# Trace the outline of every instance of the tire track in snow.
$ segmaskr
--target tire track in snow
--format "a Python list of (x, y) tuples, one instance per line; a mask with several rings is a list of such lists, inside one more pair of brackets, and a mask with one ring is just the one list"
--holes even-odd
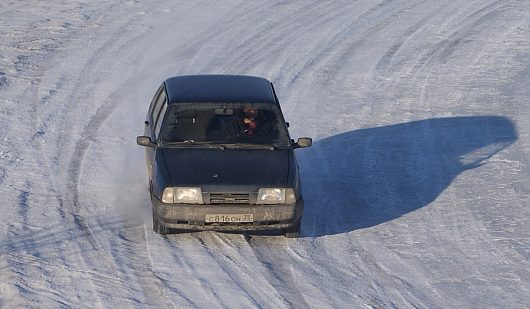
[[(419, 53), (420, 60), (412, 66), (408, 67), (404, 63), (398, 64), (404, 66), (403, 70), (400, 66), (395, 66), (398, 70), (392, 70), (392, 64), (389, 71), (393, 74), (389, 77), (389, 81), (394, 77), (399, 80), (399, 77), (404, 77), (408, 75), (401, 71), (411, 68), (416, 78), (406, 80), (410, 86), (418, 83), (421, 77), (423, 79), (421, 84), (423, 88), (420, 108), (422, 107), (427, 85), (431, 84), (429, 78), (432, 71), (426, 72), (429, 69), (439, 68), (440, 64), (450, 58), (453, 53), (466, 48), (461, 46), (466, 42), (464, 40), (476, 37), (473, 32), (483, 28), (487, 29), (484, 25), (488, 22), (500, 18), (495, 18), (497, 10), (502, 8), (501, 2), (496, 2), (491, 5), (484, 7), (469, 15), (470, 17), (464, 17), (462, 22), (456, 24), (456, 27), (451, 27), (441, 30), (441, 33), (450, 32), (449, 36), (443, 39), (440, 43), (432, 44), (434, 47), (429, 46), (429, 53)], [(433, 219), (431, 223), (449, 227), (451, 226), (460, 227), (463, 225), (448, 222), (446, 214), (440, 212), (440, 218)], [(481, 230), (480, 226), (475, 227), (466, 222), (464, 225), (466, 226), (465, 233), (461, 237), (462, 240), (469, 236), (469, 229)], [(419, 289), (416, 285), (415, 297), (421, 299), (429, 299), (429, 295), (421, 295), (419, 292), (427, 290), (431, 287), (429, 285), (424, 289)], [(382, 89), (381, 91), (387, 91), (387, 97), (400, 98), (404, 93), (388, 91), (388, 89)], [(395, 106), (389, 104), (387, 109), (383, 111), (379, 110), (378, 113), (384, 115), (391, 114), (394, 110)], [(486, 252), (497, 252), (498, 248), (493, 246), (483, 251)], [(448, 248), (458, 246), (457, 244), (448, 244), (439, 246)], [(367, 273), (368, 278), (372, 277), (379, 272), (373, 272)], [(414, 291), (405, 285), (402, 291)], [(452, 231), (453, 235), (458, 235), (461, 230), (457, 228), (457, 231)], [(426, 229), (425, 233), (432, 232), (427, 226), (430, 223), (426, 223)], [(386, 278), (388, 275), (381, 271), (379, 274)], [(369, 261), (368, 257), (363, 257), (360, 261)], [(468, 247), (462, 249), (462, 253), (472, 248)], [(481, 270), (477, 268), (473, 273), (477, 273)], [(385, 299), (393, 298), (386, 294)], [(503, 254), (499, 252), (494, 254), (500, 256)], [(483, 51), (481, 50), (478, 56), (481, 57)], [(448, 208), (447, 213), (453, 213)], [(367, 252), (371, 252), (375, 250), (367, 250)], [(413, 108), (419, 109), (417, 105)], [(372, 268), (368, 265), (366, 269)], [(425, 307), (432, 307), (430, 304)], [(466, 261), (461, 261), (463, 265)], [(469, 216), (463, 216), (465, 219)], [(474, 224), (479, 222), (470, 222)], [(376, 280), (381, 282), (380, 278)], [(453, 237), (452, 241), (456, 240)]]
[[(26, 134), (32, 127), (34, 120), (35, 103), (37, 103), (39, 78), (43, 76), (46, 71), (46, 65), (50, 63), (58, 49), (47, 46), (38, 47), (39, 39), (35, 44), (31, 42), (37, 50), (36, 55), (28, 56), (21, 55), (17, 56), (17, 62), (12, 63), (17, 73), (13, 75), (14, 81), (10, 84), (15, 87), (13, 95), (15, 101), (24, 103), (17, 107), (17, 111), (27, 111), (21, 119), (10, 119), (14, 124), (11, 129), (25, 128), (23, 132), (17, 132), (18, 140), (12, 143), (17, 146), (12, 149), (20, 149), (20, 153), (16, 154), (17, 160), (12, 162), (9, 167), (14, 168), (18, 165), (19, 172), (27, 173), (26, 192), (18, 196), (18, 204), (21, 209), (19, 215), (22, 221), (20, 225), (23, 231), (29, 232), (28, 228), (34, 221), (38, 219), (42, 208), (35, 201), (36, 194), (32, 194), (45, 185), (46, 181), (41, 185), (38, 180), (45, 180), (47, 175), (40, 175), (41, 170), (42, 155), (37, 151), (26, 145), (34, 145), (32, 138), (33, 132)], [(21, 296), (33, 294), (37, 282), (26, 278), (35, 277), (35, 267), (29, 265), (17, 266), (17, 261), (11, 255), (7, 257), (9, 268), (15, 275), (13, 281), (15, 286), (24, 288), (18, 291)], [(33, 237), (26, 238), (25, 242), (19, 243), (20, 235), (16, 235), (16, 229), (11, 228), (7, 240), (9, 251), (14, 250), (21, 246), (32, 254), (38, 256), (40, 245)], [(26, 30), (30, 37), (33, 30), (38, 29), (38, 24), (45, 21), (31, 22)], [(22, 39), (26, 37), (26, 32), (18, 29), (14, 34), (20, 34)], [(23, 85), (24, 91), (16, 92), (18, 84)], [(70, 37), (68, 33), (61, 36), (66, 40)], [(44, 282), (50, 284), (50, 278), (45, 278)], [(23, 58), (24, 66), (19, 64)], [(26, 86), (26, 79), (30, 80)], [(29, 171), (27, 165), (31, 165)], [(25, 21), (20, 25), (24, 26)]]
[[(202, 275), (200, 269), (193, 265), (193, 259), (190, 259), (190, 256), (195, 256), (200, 256), (194, 252), (199, 250), (194, 247), (190, 249), (195, 250), (191, 252), (184, 252), (174, 242), (170, 240), (168, 236), (164, 236), (163, 240), (170, 251), (173, 257), (173, 261), (177, 262), (180, 266), (184, 266), (184, 269), (188, 269), (193, 275), (195, 282), (201, 287), (205, 294), (207, 294), (209, 298), (215, 300), (217, 306), (222, 308), (226, 308), (226, 305), (221, 302), (221, 298), (215, 289), (211, 285), (211, 281), (206, 277)], [(190, 298), (185, 295), (185, 291), (181, 291), (177, 290), (176, 293), (181, 297), (189, 302), (196, 307), (200, 306)], [(189, 256), (185, 256), (182, 254), (191, 254)], [(195, 244), (199, 244), (198, 239)], [(168, 286), (170, 284), (165, 284)]]
[[(434, 67), (433, 63), (447, 62), (453, 53), (457, 51), (460, 46), (466, 43), (469, 38), (474, 31), (485, 23), (492, 19), (486, 18), (493, 14), (494, 16), (499, 8), (498, 5), (505, 6), (504, 1), (496, 1), (479, 9), (463, 18), (462, 21), (456, 24), (456, 29), (451, 29), (452, 31), (448, 36), (437, 43), (425, 53), (420, 53), (415, 65), (410, 67), (406, 75), (412, 75), (413, 77), (409, 82), (412, 84), (418, 84), (419, 89), (419, 101), (421, 105), (424, 105), (427, 93), (427, 86), (432, 75), (432, 69), (425, 71), (426, 67)], [(447, 24), (439, 31), (443, 33), (446, 27), (451, 26)], [(481, 58), (480, 53), (477, 57), (477, 59)], [(401, 71), (395, 71), (399, 74)]]
[[(74, 218), (74, 222), (84, 234), (96, 252), (103, 247), (98, 241), (93, 232), (91, 225), (83, 214), (83, 209), (98, 207), (89, 201), (81, 201), (80, 194), (80, 184), (83, 166), (87, 166), (85, 159), (91, 144), (97, 141), (97, 132), (118, 106), (117, 102), (122, 102), (119, 96), (114, 92), (108, 95), (92, 116), (81, 132), (79, 138), (75, 143), (74, 149), (70, 157), (67, 174), (69, 178), (67, 185), (68, 192), (72, 192), (69, 198), (70, 202), (68, 206)], [(122, 246), (112, 247), (111, 256), (121, 273), (127, 277), (130, 284), (138, 283), (141, 288), (136, 291), (143, 295), (143, 301), (135, 300), (141, 303), (147, 303), (158, 307), (170, 305), (172, 301), (165, 296), (163, 282), (153, 274), (147, 263), (147, 257), (142, 242), (146, 241), (142, 226), (128, 226), (129, 222), (123, 222), (123, 226), (117, 234), (122, 241)], [(138, 21), (129, 15), (126, 22), (110, 36), (92, 56), (81, 71), (85, 73), (77, 83), (78, 87), (71, 93), (77, 93), (75, 101), (83, 101), (93, 98), (91, 94), (100, 81), (92, 81), (91, 79), (100, 68), (106, 54), (122, 49), (144, 34), (141, 33), (128, 39), (127, 37)], [(98, 263), (94, 260), (86, 260), (93, 268)], [(124, 263), (129, 267), (124, 267), (119, 264)], [(120, 38), (127, 38), (124, 42)], [(93, 86), (83, 87), (88, 84)]]
[[(330, 7), (328, 3), (323, 2), (316, 5), (312, 3), (296, 8), (293, 12), (289, 10), (286, 16), (271, 15), (264, 23), (257, 27), (256, 31), (245, 39), (237, 43), (231, 56), (231, 60), (224, 64), (223, 72), (233, 71), (235, 67), (245, 71), (259, 63), (260, 58), (257, 56), (264, 50), (270, 49), (270, 54), (276, 54), (281, 53), (281, 49), (273, 45), (271, 47), (271, 42), (279, 42), (289, 40), (290, 37), (295, 41), (304, 34), (324, 26), (340, 16), (345, 14), (345, 8), (341, 6), (337, 7)], [(301, 21), (308, 18), (317, 12), (326, 18), (319, 20), (308, 27), (300, 27)], [(276, 29), (281, 27), (282, 31), (271, 31), (271, 29)], [(273, 11), (275, 7), (268, 9)], [(242, 36), (247, 33), (241, 33)]]
[[(256, 239), (250, 241), (249, 246), (254, 254), (255, 258), (260, 264), (261, 268), (265, 270), (263, 273), (267, 278), (269, 282), (277, 291), (281, 295), (284, 302), (287, 305), (291, 308), (309, 308), (312, 306), (306, 300), (305, 296), (299, 289), (299, 282), (296, 283), (292, 270), (286, 262), (289, 261), (285, 258), (278, 260), (278, 252), (287, 252), (288, 247), (286, 243), (288, 240), (282, 238), (282, 244), (280, 245), (280, 249), (276, 248), (272, 249), (267, 243), (268, 240), (260, 241)], [(292, 241), (297, 241), (293, 239)]]
[(153, 306), (157, 308), (179, 308), (169, 296), (168, 297), (166, 282), (156, 275), (149, 251), (149, 243), (147, 238), (146, 227), (143, 222), (136, 220), (130, 220), (122, 223), (116, 231), (120, 244), (116, 246), (110, 246), (110, 252), (116, 265), (121, 273), (125, 275), (128, 287), (133, 289), (133, 298), (137, 305), (144, 305)]
[[(247, 6), (239, 7), (223, 19), (223, 21), (220, 26), (213, 29), (209, 29), (203, 33), (198, 35), (193, 38), (193, 41), (188, 43), (189, 47), (187, 47), (180, 53), (185, 55), (194, 54), (189, 61), (189, 65), (182, 70), (186, 72), (205, 73), (220, 73), (208, 71), (214, 66), (213, 63), (215, 59), (210, 60), (204, 59), (201, 56), (203, 50), (209, 51), (208, 47), (210, 42), (225, 35), (232, 37), (234, 29), (243, 22), (247, 21), (250, 22), (259, 16), (259, 8), (263, 7), (263, 3), (247, 4)], [(216, 49), (221, 50), (225, 45), (221, 46)], [(222, 42), (225, 44), (228, 42)]]
[(263, 306), (256, 297), (255, 285), (251, 284), (248, 284), (248, 280), (239, 274), (248, 270), (242, 262), (236, 259), (239, 257), (232, 257), (225, 251), (221, 256), (211, 249), (220, 244), (227, 246), (227, 243), (222, 241), (222, 239), (219, 235), (212, 233), (203, 233), (203, 235), (197, 235), (198, 241), (206, 251), (207, 255), (212, 258), (222, 271), (238, 288), (242, 290), (253, 307), (258, 307)]
[[(172, 267), (187, 269), (186, 274), (182, 277), (185, 281), (189, 274), (200, 287), (201, 292), (209, 296), (204, 298), (210, 302), (214, 300), (219, 307), (230, 307), (231, 300), (225, 303), (219, 301), (223, 299), (224, 291), (214, 287), (221, 280), (227, 288), (237, 290), (240, 297), (246, 298), (244, 303), (256, 307), (270, 306), (277, 307), (285, 306), (299, 308), (307, 308), (304, 298), (293, 279), (290, 270), (285, 269), (274, 259), (267, 260), (269, 255), (261, 255), (258, 261), (257, 254), (241, 236), (234, 234), (228, 234), (212, 232), (201, 232), (185, 235), (164, 236), (164, 240), (173, 258)], [(180, 297), (191, 292), (173, 289)], [(224, 248), (219, 253), (215, 248)], [(191, 288), (193, 284), (189, 283), (185, 286)], [(174, 237), (181, 237), (186, 239), (172, 239)], [(187, 238), (194, 240), (190, 244)], [(184, 248), (178, 244), (187, 244)], [(203, 273), (207, 271), (207, 277)], [(277, 253), (277, 248), (273, 251)], [(196, 265), (199, 261), (201, 265)]]
[[(462, 18), (462, 22), (446, 37), (432, 47), (425, 53), (420, 53), (415, 65), (410, 67), (411, 70), (401, 75), (406, 76), (413, 75), (417, 79), (419, 75), (430, 62), (435, 60), (446, 61), (457, 49), (457, 47), (465, 42), (465, 38), (477, 28), (488, 21), (487, 17), (491, 14), (494, 14), (499, 8), (496, 6), (500, 3), (504, 5), (504, 1), (495, 1), (495, 2), (477, 10), (466, 17)], [(479, 15), (479, 18), (475, 20), (473, 18)], [(412, 83), (416, 82), (416, 79), (412, 79)], [(439, 31), (443, 33), (444, 29), (443, 28)], [(395, 73), (400, 73), (400, 70)]]
[[(83, 209), (96, 207), (83, 202), (80, 197), (80, 186), (81, 172), (87, 151), (95, 140), (98, 130), (112, 112), (114, 107), (115, 95), (111, 94), (98, 108), (81, 132), (78, 140), (71, 140), (73, 134), (61, 135), (57, 143), (66, 147), (70, 143), (74, 143), (73, 152), (64, 152), (64, 147), (58, 147), (59, 154), (53, 162), (45, 156), (37, 156), (39, 162), (44, 166), (51, 181), (47, 188), (57, 196), (58, 208), (61, 218), (65, 221), (72, 221), (81, 235), (72, 230), (65, 232), (77, 239), (77, 244), (81, 251), (80, 258), (89, 269), (98, 269), (99, 259), (108, 260), (106, 252), (101, 252), (106, 245), (98, 241), (97, 232), (83, 213)], [(66, 82), (65, 74), (60, 75), (52, 90), (40, 100), (40, 105), (33, 104), (30, 114), (36, 132), (33, 136), (33, 141), (40, 139), (46, 132), (47, 126), (51, 124), (51, 132), (54, 128), (52, 122), (59, 115), (68, 121), (60, 122), (59, 132), (72, 132), (72, 121), (78, 119), (79, 110), (87, 110), (76, 102), (92, 99), (97, 100), (97, 96), (92, 95), (101, 79), (93, 77), (98, 75), (98, 71), (107, 54), (114, 50), (118, 50), (133, 41), (137, 36), (130, 36), (128, 32), (137, 21), (133, 16), (128, 16), (125, 21), (111, 36), (99, 41), (101, 47), (93, 53), (88, 61), (76, 71), (82, 76), (73, 83)], [(142, 270), (135, 271), (139, 264), (132, 265), (133, 272), (124, 272), (129, 278), (140, 283), (142, 293), (157, 295), (162, 289), (158, 281), (142, 274)], [(113, 15), (116, 9), (112, 6), (101, 10), (102, 15), (94, 14), (94, 20), (86, 27), (85, 31), (90, 31), (92, 25), (96, 25)], [(40, 124), (37, 119), (38, 109), (49, 102), (64, 99), (63, 104), (55, 104), (52, 110), (45, 110), (48, 114), (41, 117)], [(38, 84), (34, 83), (29, 87), (29, 95), (38, 97)], [(43, 64), (39, 78), (46, 78), (50, 73)], [(93, 290), (92, 294), (96, 296), (100, 295), (98, 284), (94, 285), (90, 282)], [(117, 266), (127, 255), (115, 256)], [(105, 226), (106, 221), (97, 223), (96, 230)], [(60, 97), (54, 97), (59, 91), (64, 95)], [(100, 252), (98, 259), (93, 255), (96, 251)], [(121, 36), (125, 36), (126, 41), (120, 40)], [(73, 125), (74, 133), (78, 126)], [(66, 174), (66, 183), (62, 180)], [(138, 254), (134, 257), (144, 257)], [(125, 241), (124, 248), (128, 248)], [(68, 159), (70, 163), (64, 164)]]
[[(102, 246), (98, 244), (97, 238), (94, 235), (86, 219), (81, 213), (82, 207), (79, 198), (79, 185), (81, 170), (86, 152), (91, 142), (93, 142), (96, 134), (101, 125), (109, 115), (113, 108), (113, 106), (105, 105), (99, 108), (91, 119), (81, 135), (81, 139), (77, 142), (73, 152), (72, 159), (68, 166), (68, 171), (69, 179), (67, 187), (67, 192), (71, 192), (72, 196), (69, 203), (72, 207), (71, 213), (75, 223), (80, 230), (84, 232), (93, 249), (97, 251)], [(63, 202), (63, 207), (66, 206)]]
[(0, 166), (0, 185), (2, 185), (5, 179), (6, 175), (5, 168), (4, 168)]
[[(392, 5), (398, 5), (395, 0), (385, 0), (365, 9), (353, 18), (350, 17), (352, 13), (356, 13), (357, 6), (353, 3), (350, 8), (345, 7), (341, 4), (337, 4), (337, 14), (335, 18), (323, 19), (319, 19), (309, 26), (309, 29), (303, 28), (299, 28), (298, 38), (303, 38), (320, 29), (332, 28), (333, 31), (320, 40), (321, 44), (315, 44), (313, 50), (306, 52), (304, 56), (299, 59), (293, 59), (287, 58), (281, 67), (279, 84), (283, 87), (287, 87), (291, 88), (308, 84), (308, 79), (314, 79), (314, 74), (304, 74), (304, 72), (319, 72), (321, 67), (338, 60), (344, 60), (344, 58), (351, 58), (359, 48), (363, 46), (367, 40), (387, 26), (403, 12), (420, 5), (422, 2), (409, 5), (392, 14), (390, 18), (385, 18), (384, 22), (377, 23), (372, 25), (374, 19), (377, 20), (379, 16), (391, 12)], [(370, 33), (360, 33), (361, 38), (358, 38), (358, 30), (368, 26)], [(296, 81), (303, 76), (305, 81), (299, 82)], [(342, 24), (338, 22), (339, 18), (343, 20)], [(290, 93), (297, 93), (293, 89)], [(333, 22), (337, 22), (336, 26)]]
[(438, 8), (435, 12), (429, 15), (422, 19), (412, 26), (407, 29), (402, 35), (400, 40), (389, 48), (384, 54), (376, 65), (376, 71), (386, 74), (388, 67), (391, 67), (397, 54), (398, 54), (401, 48), (409, 41), (419, 32), (425, 27), (430, 20), (438, 14)]
[[(66, 164), (62, 163), (61, 152), (58, 156), (56, 166), (66, 166), (66, 185), (61, 196), (58, 196), (61, 211), (70, 214), (74, 222), (80, 230), (84, 232), (93, 250), (97, 250), (101, 247), (93, 233), (86, 219), (81, 213), (81, 208), (79, 197), (79, 182), (81, 175), (81, 170), (86, 151), (90, 145), (94, 141), (99, 128), (110, 115), (115, 107), (112, 103), (115, 96), (111, 95), (100, 105), (82, 130), (77, 141), (76, 141), (68, 163)], [(80, 70), (80, 78), (76, 80), (73, 88), (68, 90), (70, 94), (68, 101), (64, 102), (60, 108), (65, 115), (64, 118), (73, 120), (79, 119), (70, 115), (79, 111), (75, 107), (81, 106), (79, 103), (89, 98), (94, 91), (95, 86), (92, 80), (93, 76), (97, 76), (96, 70), (98, 70), (98, 59), (103, 59), (108, 52), (116, 47), (116, 38), (125, 33), (126, 27), (131, 25), (132, 21), (130, 21), (122, 26), (110, 37), (101, 43), (100, 48), (96, 50)], [(102, 15), (99, 15), (87, 28), (101, 23), (111, 13), (115, 4), (102, 11)], [(71, 127), (71, 122), (61, 122), (60, 128), (59, 132), (68, 132)], [(58, 141), (58, 145), (68, 145), (66, 140), (71, 136), (65, 135), (61, 135)], [(47, 117), (42, 124), (38, 125), (39, 128), (45, 126), (50, 117)], [(56, 109), (50, 113), (50, 116), (58, 114)], [(60, 89), (63, 84), (59, 84), (56, 88)], [(59, 174), (59, 177), (64, 177), (64, 174)], [(45, 96), (44, 99), (50, 99)]]

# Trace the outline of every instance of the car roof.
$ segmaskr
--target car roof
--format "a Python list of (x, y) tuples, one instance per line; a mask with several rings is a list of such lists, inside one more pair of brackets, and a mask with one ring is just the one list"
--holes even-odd
[(169, 103), (189, 103), (212, 102), (256, 103), (276, 103), (275, 97), (271, 83), (267, 79), (253, 76), (233, 75), (188, 75), (172, 77), (165, 81), (167, 95)]

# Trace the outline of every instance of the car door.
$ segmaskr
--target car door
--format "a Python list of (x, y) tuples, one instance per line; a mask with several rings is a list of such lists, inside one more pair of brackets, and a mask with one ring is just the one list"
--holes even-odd
[[(150, 137), (153, 142), (157, 143), (158, 133), (160, 129), (161, 123), (164, 117), (165, 112), (167, 104), (167, 96), (166, 96), (164, 84), (162, 84), (156, 93), (151, 103), (145, 124), (144, 135)], [(148, 168), (149, 178), (151, 181), (156, 148), (146, 147), (146, 159)]]

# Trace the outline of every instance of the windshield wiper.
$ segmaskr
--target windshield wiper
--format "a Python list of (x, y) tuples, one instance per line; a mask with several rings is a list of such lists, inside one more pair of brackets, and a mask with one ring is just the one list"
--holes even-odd
[(222, 144), (218, 144), (210, 142), (197, 142), (193, 140), (184, 140), (186, 141), (172, 142), (164, 142), (163, 145), (167, 146), (186, 147), (190, 146), (195, 147), (193, 146), (201, 147), (212, 148), (224, 150), (226, 147)]
[(224, 149), (228, 148), (233, 149), (255, 149), (274, 150), (278, 148), (278, 147), (271, 144), (263, 144), (241, 143), (233, 143), (211, 142), (213, 141), (205, 142), (197, 142), (193, 140), (184, 140), (186, 141), (172, 142), (163, 142), (163, 145), (173, 147), (204, 147), (224, 150)]
[(259, 144), (241, 143), (227, 143), (223, 144), (219, 144), (224, 146), (226, 146), (225, 147), (234, 149), (236, 148), (255, 149), (261, 149), (270, 150), (274, 150), (277, 148), (273, 145), (267, 144)]

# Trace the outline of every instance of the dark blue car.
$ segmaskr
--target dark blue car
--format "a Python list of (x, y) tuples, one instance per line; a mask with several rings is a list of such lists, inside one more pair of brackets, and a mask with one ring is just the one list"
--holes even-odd
[(293, 149), (312, 146), (311, 138), (301, 138), (296, 142), (290, 138), (273, 86), (270, 81), (260, 77), (228, 75), (194, 75), (169, 78), (160, 86), (151, 103), (147, 116), (144, 135), (137, 138), (137, 144), (146, 147), (146, 156), (153, 213), (153, 230), (160, 234), (189, 230), (245, 231), (270, 230), (282, 230), (286, 237), (298, 237), (304, 207), (298, 169)]

